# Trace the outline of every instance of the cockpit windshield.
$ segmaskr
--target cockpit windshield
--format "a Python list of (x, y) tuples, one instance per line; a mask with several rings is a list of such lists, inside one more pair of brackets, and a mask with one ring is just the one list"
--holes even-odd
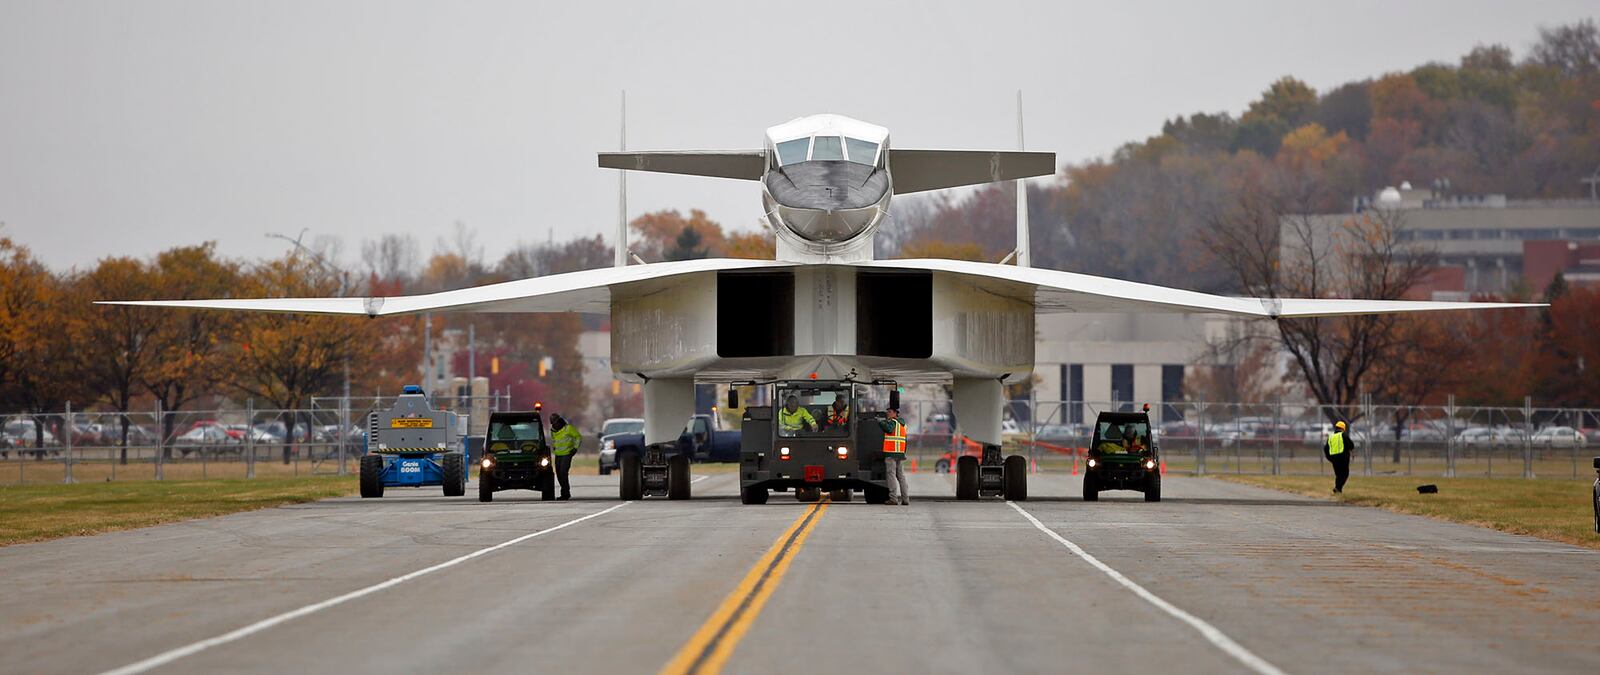
[(786, 166), (806, 161), (810, 143), (810, 137), (780, 142), (776, 144), (780, 164)]
[(824, 135), (795, 139), (776, 143), (777, 159), (778, 166), (787, 166), (807, 161), (844, 161), (871, 166), (876, 164), (881, 143), (850, 137)]
[(789, 388), (779, 389), (776, 401), (778, 407), (774, 414), (779, 436), (787, 438), (806, 437), (842, 438), (849, 436), (854, 413), (851, 391), (847, 387)]
[(856, 163), (874, 166), (877, 155), (879, 143), (847, 137), (845, 139), (849, 155), (849, 161)]

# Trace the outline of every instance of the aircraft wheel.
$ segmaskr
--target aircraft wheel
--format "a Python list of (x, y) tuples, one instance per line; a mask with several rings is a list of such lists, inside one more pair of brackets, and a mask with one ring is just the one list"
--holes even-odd
[(767, 503), (769, 494), (767, 488), (753, 487), (741, 487), (740, 491), (741, 503), (749, 505), (757, 505)]
[(691, 497), (690, 479), (690, 461), (687, 455), (680, 454), (672, 456), (668, 461), (668, 499), (673, 500), (687, 500)]
[(382, 481), (382, 475), (384, 467), (384, 461), (382, 456), (370, 454), (361, 456), (359, 466), (359, 473), (360, 497), (365, 498), (379, 498), (383, 497), (384, 487)]
[(465, 494), (465, 477), (466, 473), (465, 458), (462, 453), (446, 453), (443, 457), (442, 465), (443, 481), (443, 495), (449, 497), (461, 496)]
[(1146, 475), (1144, 490), (1144, 499), (1148, 502), (1159, 502), (1161, 499), (1161, 478), (1159, 473), (1152, 471)]
[(1099, 490), (1097, 474), (1093, 472), (1089, 472), (1084, 474), (1083, 485), (1083, 501), (1097, 501)]
[(1004, 488), (1005, 499), (1012, 501), (1027, 501), (1027, 481), (1028, 463), (1026, 457), (1019, 455), (1011, 455), (1004, 460), (1003, 470)]
[(971, 456), (962, 456), (957, 459), (956, 466), (956, 499), (966, 501), (977, 500), (979, 496), (979, 459)]
[(629, 501), (642, 499), (642, 471), (641, 460), (637, 454), (631, 452), (619, 456), (619, 470), (621, 474), (619, 484), (619, 499)]
[(479, 502), (492, 502), (494, 490), (494, 482), (492, 473), (486, 472), (480, 472), (479, 489)]

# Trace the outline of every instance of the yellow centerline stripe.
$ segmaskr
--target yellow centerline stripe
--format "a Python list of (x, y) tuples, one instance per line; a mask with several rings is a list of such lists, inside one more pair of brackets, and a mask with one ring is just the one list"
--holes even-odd
[(661, 671), (661, 675), (714, 674), (721, 670), (784, 576), (791, 562), (825, 511), (829, 502), (824, 499), (799, 516), (754, 565), (743, 579)]

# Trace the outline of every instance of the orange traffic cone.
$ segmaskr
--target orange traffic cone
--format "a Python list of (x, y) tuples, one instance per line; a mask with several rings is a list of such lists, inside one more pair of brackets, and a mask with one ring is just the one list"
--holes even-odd
[(912, 458), (910, 461), (910, 472), (914, 473), (918, 472), (918, 466), (916, 458)]
[(1167, 472), (1167, 463), (1163, 460), (1160, 466), (1160, 474), (1164, 476)]
[(1031, 466), (1030, 473), (1036, 473), (1040, 472), (1039, 465), (1036, 458), (1030, 458)]
[(1078, 456), (1077, 452), (1073, 452), (1073, 466), (1071, 475), (1075, 476), (1079, 475)]

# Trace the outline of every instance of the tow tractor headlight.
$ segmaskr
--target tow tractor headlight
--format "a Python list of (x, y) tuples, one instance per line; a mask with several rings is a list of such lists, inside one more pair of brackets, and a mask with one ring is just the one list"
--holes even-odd
[(1089, 458), (1087, 461), (1087, 466), (1090, 468), (1095, 468), (1098, 464), (1097, 460), (1093, 458)]
[(836, 450), (838, 457), (842, 459), (848, 457), (849, 449), (845, 446), (838, 446)]
[(780, 459), (783, 460), (787, 460), (791, 459), (791, 451), (789, 447), (782, 447), (779, 449)]
[(493, 467), (494, 461), (491, 457), (486, 457), (481, 460), (481, 467), (487, 469)]

